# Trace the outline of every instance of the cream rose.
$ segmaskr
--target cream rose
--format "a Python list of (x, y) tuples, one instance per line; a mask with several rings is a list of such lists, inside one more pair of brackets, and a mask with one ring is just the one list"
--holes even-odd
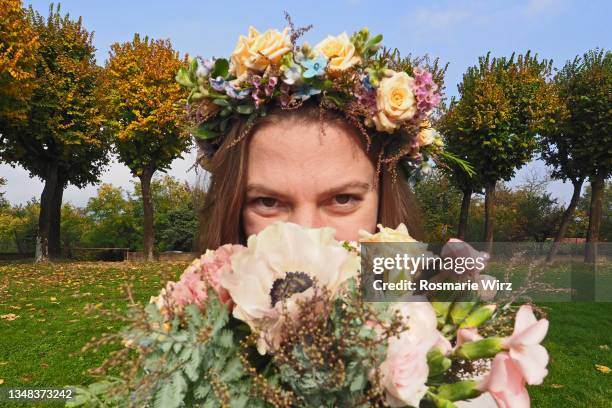
[(422, 128), (419, 132), (417, 136), (417, 142), (419, 146), (426, 146), (431, 144), (435, 141), (439, 134), (436, 130), (430, 127), (425, 127), (427, 128)]
[(401, 123), (413, 118), (416, 112), (416, 101), (413, 90), (413, 78), (404, 72), (396, 72), (391, 70), (387, 70), (386, 77), (381, 80), (376, 94), (377, 112), (372, 119), (378, 131), (383, 131), (391, 133), (400, 126)]
[(289, 28), (286, 28), (281, 32), (275, 29), (270, 29), (263, 33), (260, 33), (254, 28), (250, 26), (248, 36), (241, 35), (231, 56), (231, 73), (239, 78), (249, 70), (257, 72), (263, 72), (271, 64), (278, 64), (284, 54), (292, 50), (293, 46), (290, 39)]
[(361, 61), (360, 56), (356, 54), (355, 47), (350, 40), (347, 34), (345, 32), (337, 36), (329, 36), (315, 46), (315, 52), (320, 53), (329, 59), (327, 69), (330, 76), (336, 76), (352, 67)]
[(359, 230), (360, 239), (358, 240), (361, 242), (418, 242), (410, 236), (407, 228), (404, 223), (400, 223), (396, 229), (385, 227), (381, 224), (376, 225), (380, 232), (373, 234), (365, 230)]

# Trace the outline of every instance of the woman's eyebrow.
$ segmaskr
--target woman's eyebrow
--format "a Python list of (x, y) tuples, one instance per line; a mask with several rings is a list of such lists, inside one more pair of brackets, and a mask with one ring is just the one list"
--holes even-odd
[(287, 198), (286, 194), (276, 191), (261, 184), (248, 184), (246, 188), (246, 195), (254, 195), (271, 196), (281, 198)]
[[(349, 189), (355, 189), (362, 193), (369, 191), (372, 187), (370, 183), (359, 181), (350, 181), (337, 186), (327, 189), (319, 194), (328, 196), (342, 193)], [(287, 198), (286, 194), (275, 190), (260, 184), (248, 184), (246, 190), (246, 195), (256, 195), (272, 196), (280, 198)]]
[(358, 190), (359, 193), (365, 193), (371, 189), (372, 187), (370, 183), (359, 181), (349, 181), (338, 186), (330, 188), (322, 192), (321, 195), (330, 196), (343, 193), (347, 190)]

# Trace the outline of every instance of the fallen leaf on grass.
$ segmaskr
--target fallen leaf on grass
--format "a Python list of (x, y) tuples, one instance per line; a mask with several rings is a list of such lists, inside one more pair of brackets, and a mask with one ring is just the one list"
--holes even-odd
[(612, 370), (610, 367), (603, 365), (595, 364), (595, 368), (599, 371), (605, 374), (609, 374)]
[(15, 315), (14, 313), (10, 313), (8, 314), (0, 315), (0, 319), (9, 320), (7, 321), (12, 321), (20, 317), (18, 316), (20, 315)]
[(563, 385), (559, 384), (551, 384), (550, 387), (553, 388), (558, 389), (563, 387)]
[(609, 350), (609, 346), (607, 345), (601, 345), (598, 347), (602, 350)]
[(50, 301), (54, 302), (58, 300), (57, 299), (56, 297), (50, 297)]
[(1, 386), (4, 382), (4, 379), (0, 379), (0, 384)]

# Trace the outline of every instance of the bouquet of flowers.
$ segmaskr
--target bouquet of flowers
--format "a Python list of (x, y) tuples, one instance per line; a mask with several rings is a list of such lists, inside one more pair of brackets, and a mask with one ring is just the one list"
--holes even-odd
[[(468, 400), (487, 392), (503, 407), (528, 407), (530, 403), (525, 384), (540, 384), (547, 373), (548, 353), (540, 343), (546, 334), (549, 321), (536, 318), (531, 307), (524, 305), (519, 308), (513, 323), (506, 311), (482, 302), (429, 302), (425, 300), (399, 303), (365, 302), (361, 287), (359, 243), (335, 241), (332, 228), (309, 229), (294, 224), (277, 222), (249, 238), (247, 246), (227, 245), (211, 250), (192, 262), (177, 282), (171, 282), (144, 308), (132, 307), (132, 323), (121, 334), (125, 347), (124, 359), (132, 364), (122, 377), (110, 377), (79, 390), (72, 406), (237, 407), (368, 407), (372, 406), (453, 407), (455, 401)], [(396, 230), (381, 227), (377, 234), (362, 233), (362, 242), (414, 241), (401, 224)]]

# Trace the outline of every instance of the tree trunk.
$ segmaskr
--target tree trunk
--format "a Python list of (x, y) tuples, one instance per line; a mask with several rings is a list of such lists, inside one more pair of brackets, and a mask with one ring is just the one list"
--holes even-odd
[(558, 230), (556, 235), (552, 246), (546, 258), (546, 262), (552, 262), (558, 250), (561, 240), (564, 238), (574, 213), (576, 207), (579, 200), (582, 187), (584, 179), (580, 179), (572, 183), (574, 188), (572, 197), (568, 206), (564, 213)]
[(41, 197), (40, 206), (38, 231), (36, 243), (36, 247), (35, 262), (47, 262), (49, 259), (49, 237), (51, 233), (51, 225), (52, 209), (54, 198), (58, 183), (58, 168), (56, 163), (51, 163), (48, 167), (43, 190)]
[(48, 244), (49, 256), (52, 258), (56, 258), (61, 256), (61, 239), (60, 235), (61, 223), (61, 211), (64, 187), (64, 182), (58, 179), (55, 190), (50, 203), (50, 228), (48, 240)]
[(597, 243), (599, 239), (599, 232), (601, 223), (603, 202), (604, 183), (605, 179), (601, 176), (597, 176), (591, 180), (591, 200), (589, 214), (589, 221), (586, 241), (585, 262), (590, 263), (595, 263), (597, 259)]
[(462, 240), (465, 240), (465, 238), (469, 213), (472, 192), (471, 188), (463, 190), (463, 195), (460, 214), (459, 223), (457, 233), (457, 237)]
[(493, 226), (495, 215), (495, 193), (496, 181), (495, 181), (485, 183), (485, 220), (484, 235), (483, 240), (486, 244), (485, 249), (489, 254), (492, 252), (493, 236)]
[(143, 199), (143, 213), (144, 217), (143, 222), (143, 249), (145, 260), (150, 261), (154, 261), (153, 252), (154, 240), (153, 217), (153, 207), (150, 186), (153, 173), (152, 171), (144, 171), (140, 177), (142, 197)]

